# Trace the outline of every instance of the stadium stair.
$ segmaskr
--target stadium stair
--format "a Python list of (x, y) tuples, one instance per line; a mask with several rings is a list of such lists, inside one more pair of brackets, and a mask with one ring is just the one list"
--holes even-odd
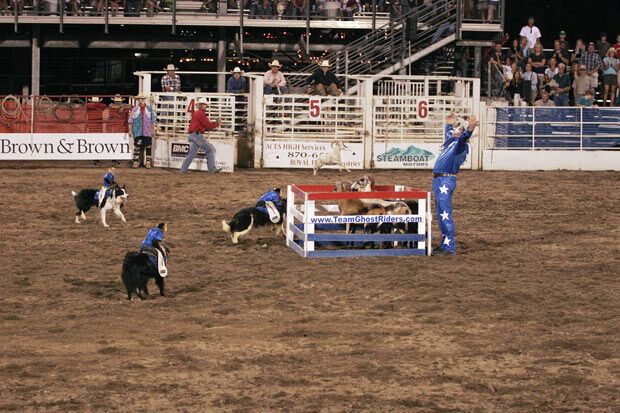
[[(324, 58), (329, 60), (336, 73), (350, 76), (359, 75), (390, 75), (398, 72), (417, 61), (436, 52), (440, 55), (449, 52), (452, 56), (452, 66), (454, 62), (454, 43), (457, 37), (457, 13), (456, 0), (437, 0), (431, 6), (415, 8), (394, 19), (387, 24), (348, 45), (346, 48), (328, 54)], [(447, 71), (450, 63), (450, 58), (442, 55), (433, 71)], [(303, 88), (305, 80), (299, 78), (289, 83), (292, 88)], [(309, 65), (299, 70), (303, 72), (312, 72), (316, 69), (316, 65)], [(347, 94), (355, 94), (358, 88), (354, 87), (347, 90)]]

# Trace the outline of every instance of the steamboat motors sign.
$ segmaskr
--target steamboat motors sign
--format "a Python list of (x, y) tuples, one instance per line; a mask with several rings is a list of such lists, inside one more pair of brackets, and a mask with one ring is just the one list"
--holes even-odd
[(0, 134), (0, 160), (127, 160), (131, 159), (132, 155), (130, 141), (127, 135), (122, 133), (90, 133), (86, 134), (30, 133), (22, 134)]
[[(376, 143), (374, 146), (374, 168), (397, 169), (432, 169), (438, 156), (441, 151), (441, 144), (417, 143), (412, 144), (400, 143)], [(462, 167), (464, 169), (471, 168), (471, 164), (469, 156)]]

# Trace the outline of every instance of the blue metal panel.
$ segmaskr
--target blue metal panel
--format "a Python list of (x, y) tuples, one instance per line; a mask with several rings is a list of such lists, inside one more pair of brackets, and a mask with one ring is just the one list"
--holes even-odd
[(342, 249), (338, 250), (325, 250), (313, 251), (308, 253), (308, 258), (325, 258), (346, 257), (369, 256), (406, 256), (417, 255), (421, 256), (426, 255), (426, 251), (423, 249), (359, 249), (351, 250)]
[(308, 241), (341, 241), (345, 242), (350, 241), (365, 241), (369, 242), (378, 241), (425, 241), (425, 234), (341, 234), (332, 233), (328, 234), (308, 234)]

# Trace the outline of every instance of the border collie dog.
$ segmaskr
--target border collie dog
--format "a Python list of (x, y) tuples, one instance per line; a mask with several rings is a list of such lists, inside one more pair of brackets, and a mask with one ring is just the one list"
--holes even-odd
[(123, 262), (121, 278), (126, 288), (128, 300), (132, 300), (132, 294), (135, 293), (139, 298), (144, 299), (149, 298), (149, 293), (147, 285), (149, 278), (154, 278), (160, 292), (160, 296), (165, 296), (165, 283), (164, 278), (160, 275), (158, 270), (149, 257), (149, 255), (141, 252), (128, 252), (125, 256)]
[(232, 244), (238, 244), (240, 238), (248, 234), (254, 226), (260, 227), (263, 226), (273, 226), (276, 230), (276, 237), (281, 231), (284, 235), (284, 230), (286, 210), (286, 199), (280, 198), (280, 189), (276, 188), (263, 194), (255, 206), (242, 209), (236, 213), (230, 221), (222, 220), (222, 226), (223, 230), (231, 235)]
[(106, 221), (106, 214), (108, 210), (112, 209), (115, 215), (120, 218), (122, 222), (127, 222), (121, 210), (122, 205), (127, 201), (128, 195), (124, 186), (120, 187), (116, 185), (108, 190), (104, 188), (100, 189), (83, 189), (78, 192), (72, 191), (71, 193), (74, 199), (77, 210), (75, 217), (75, 222), (79, 224), (81, 219), (86, 220), (85, 213), (93, 207), (99, 207), (101, 220), (104, 227), (109, 227)]

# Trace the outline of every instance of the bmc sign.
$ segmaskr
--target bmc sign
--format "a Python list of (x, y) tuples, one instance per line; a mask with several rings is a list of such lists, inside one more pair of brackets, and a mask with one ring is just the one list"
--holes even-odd
[(82, 135), (78, 133), (72, 134), (44, 133), (24, 133), (10, 134), (0, 134), (0, 160), (128, 160), (132, 158), (131, 143), (127, 135), (123, 133), (90, 133)]

